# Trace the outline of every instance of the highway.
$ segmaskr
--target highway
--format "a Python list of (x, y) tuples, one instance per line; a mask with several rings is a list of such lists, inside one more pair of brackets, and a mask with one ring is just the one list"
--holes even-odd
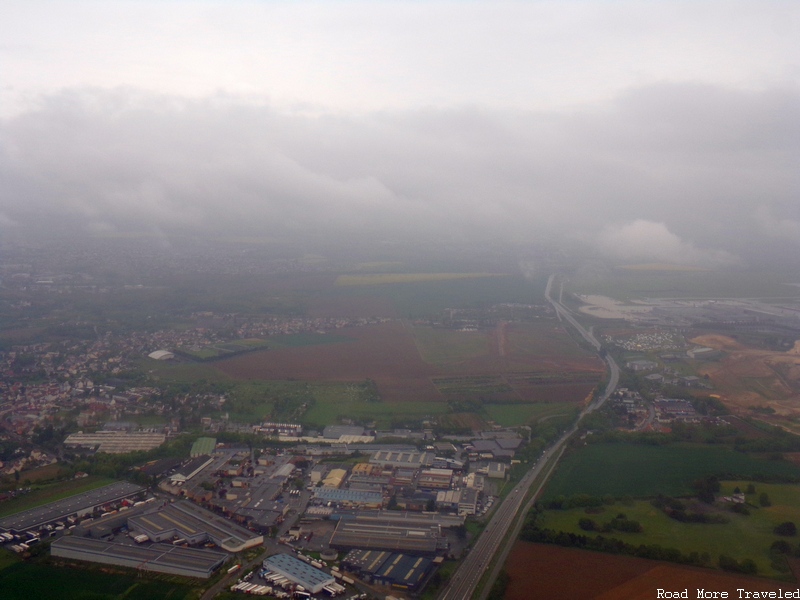
[[(495, 511), (483, 532), (453, 575), (449, 583), (440, 595), (438, 600), (462, 600), (472, 597), (478, 584), (495, 556), (500, 553), (493, 569), (491, 580), (484, 588), (481, 597), (485, 598), (507, 554), (521, 527), (521, 521), (514, 527), (518, 514), (527, 511), (557, 463), (569, 438), (576, 432), (580, 419), (603, 405), (616, 388), (619, 380), (619, 367), (610, 355), (604, 353), (603, 358), (609, 369), (609, 377), (605, 390), (581, 411), (575, 424), (542, 454)], [(555, 276), (551, 274), (544, 296), (554, 308), (560, 320), (565, 320), (573, 326), (581, 336), (597, 350), (601, 351), (601, 344), (592, 334), (576, 321), (569, 310), (550, 296)], [(546, 469), (546, 474), (532, 498), (526, 503), (525, 497), (535, 479)]]

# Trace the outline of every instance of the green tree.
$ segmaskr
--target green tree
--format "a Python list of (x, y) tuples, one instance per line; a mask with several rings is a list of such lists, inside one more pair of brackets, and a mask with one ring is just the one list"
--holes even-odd
[(797, 532), (796, 526), (792, 521), (788, 521), (782, 523), (775, 527), (774, 532), (775, 534), (783, 536), (795, 536)]

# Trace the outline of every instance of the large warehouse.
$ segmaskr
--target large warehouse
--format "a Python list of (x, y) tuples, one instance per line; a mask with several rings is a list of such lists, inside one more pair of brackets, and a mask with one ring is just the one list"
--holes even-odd
[(446, 538), (442, 537), (439, 526), (433, 524), (429, 526), (407, 526), (358, 521), (358, 519), (340, 519), (330, 541), (330, 546), (340, 550), (363, 549), (382, 550), (398, 552), (406, 552), (424, 555), (433, 555), (442, 550), (446, 550), (447, 546)]
[(32, 509), (11, 515), (0, 520), (0, 530), (9, 531), (19, 533), (29, 530), (36, 530), (47, 524), (73, 516), (79, 517), (92, 513), (96, 508), (138, 497), (146, 492), (145, 487), (126, 482), (117, 482), (80, 494), (76, 495)]
[(155, 544), (145, 547), (121, 544), (92, 539), (69, 536), (64, 536), (51, 544), (52, 556), (63, 558), (121, 566), (169, 574), (207, 579), (226, 561), (227, 555), (223, 553), (209, 550), (184, 548), (167, 544)]
[(367, 581), (390, 586), (399, 589), (413, 591), (417, 589), (430, 571), (433, 564), (431, 560), (423, 557), (394, 553), (383, 551), (351, 550), (342, 561), (342, 567), (347, 570), (356, 573), (358, 577)]
[(228, 552), (239, 552), (263, 543), (263, 536), (257, 535), (225, 518), (197, 506), (188, 501), (180, 501), (167, 505), (156, 512), (129, 518), (128, 525), (130, 529), (145, 534), (154, 542), (158, 542), (181, 538), (192, 544), (199, 544), (210, 540)]
[(264, 569), (277, 573), (304, 587), (306, 591), (315, 594), (319, 592), (326, 586), (335, 583), (335, 579), (323, 571), (312, 566), (288, 554), (276, 554), (263, 561), (263, 565)]

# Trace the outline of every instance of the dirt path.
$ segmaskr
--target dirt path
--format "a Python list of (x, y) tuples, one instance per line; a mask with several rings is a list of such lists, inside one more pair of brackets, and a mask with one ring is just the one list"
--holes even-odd
[(508, 324), (506, 321), (500, 321), (497, 325), (495, 331), (495, 336), (497, 344), (497, 348), (498, 356), (505, 357), (507, 353), (508, 335), (507, 336)]

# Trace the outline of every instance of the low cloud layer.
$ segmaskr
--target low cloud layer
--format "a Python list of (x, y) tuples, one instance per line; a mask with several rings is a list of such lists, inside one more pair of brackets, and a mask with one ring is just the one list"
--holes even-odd
[(606, 255), (619, 260), (631, 262), (661, 262), (714, 267), (735, 265), (739, 263), (738, 258), (728, 252), (719, 250), (702, 249), (689, 242), (683, 240), (669, 230), (665, 224), (642, 220), (638, 220), (619, 226), (607, 226), (598, 238), (598, 247)]
[(780, 252), (800, 241), (800, 168), (800, 95), (788, 88), (754, 92), (711, 86), (666, 84), (630, 90), (605, 107), (569, 113), (468, 108), (387, 111), (355, 115), (290, 113), (228, 96), (195, 101), (131, 90), (77, 89), (43, 97), (37, 108), (0, 121), (0, 228), (53, 221), (90, 232), (136, 229), (283, 235), (373, 236), (429, 235), (444, 238), (505, 241), (568, 240), (592, 243), (612, 257), (723, 265)]

